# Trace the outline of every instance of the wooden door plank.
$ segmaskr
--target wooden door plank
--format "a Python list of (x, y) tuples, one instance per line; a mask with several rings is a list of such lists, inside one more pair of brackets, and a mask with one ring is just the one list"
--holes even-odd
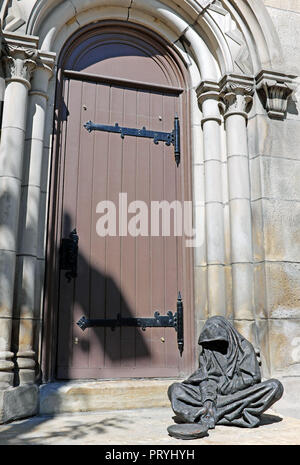
[[(65, 108), (63, 114), (66, 118), (64, 124), (66, 131), (62, 134), (61, 147), (65, 150), (63, 162), (62, 179), (77, 179), (78, 175), (78, 166), (79, 154), (78, 150), (80, 137), (80, 111), (82, 83), (79, 81), (69, 81), (64, 83), (64, 104)], [(57, 358), (58, 376), (60, 367), (70, 367), (73, 349), (73, 316), (74, 294), (74, 281), (68, 282), (65, 276), (65, 271), (60, 271), (60, 278), (59, 310), (58, 317), (58, 354)], [(69, 234), (76, 225), (76, 209), (77, 189), (76, 185), (69, 182), (67, 188), (65, 187), (62, 192), (63, 214), (61, 221), (62, 237), (68, 237)]]
[[(127, 231), (126, 235), (121, 237), (121, 295), (121, 315), (124, 317), (137, 317), (136, 302), (136, 239)], [(122, 181), (121, 192), (127, 195), (127, 205), (136, 200), (136, 169), (137, 147), (137, 137), (126, 137), (123, 141), (122, 166)], [(136, 328), (122, 327), (120, 331), (121, 335), (121, 366), (135, 367), (135, 340)], [(135, 90), (125, 88), (123, 98), (123, 115), (124, 113), (123, 125), (129, 127), (136, 127), (137, 97)], [(128, 221), (132, 215), (127, 212), (121, 212), (124, 216), (124, 222), (127, 229)]]
[[(107, 199), (108, 171), (109, 133), (105, 132), (97, 132), (93, 133), (94, 141), (93, 185), (91, 235), (91, 282), (90, 287), (91, 291), (90, 312), (90, 318), (106, 318), (106, 290), (107, 286), (106, 267), (106, 237), (99, 236), (96, 229), (98, 220), (101, 216), (96, 211), (98, 203)], [(105, 329), (100, 327), (95, 327), (90, 329), (90, 346), (89, 367), (96, 370), (104, 366), (105, 348)], [(110, 113), (110, 85), (98, 84), (95, 101), (95, 122), (105, 123), (109, 121)]]
[[(150, 229), (150, 177), (150, 165), (151, 159), (150, 152), (153, 142), (147, 139), (143, 140), (138, 138), (137, 141), (136, 189), (136, 198), (144, 202), (148, 207), (148, 235), (139, 237), (137, 241), (136, 250), (136, 307), (138, 312), (141, 317), (153, 317), (153, 312), (151, 297), (152, 292), (151, 269), (151, 240), (149, 235)], [(151, 341), (152, 329), (149, 328), (145, 331), (139, 328), (136, 332), (136, 366), (138, 370), (149, 364), (150, 353), (151, 349)], [(137, 127), (145, 127), (150, 128), (150, 93), (146, 91), (138, 91), (137, 96)]]
[[(108, 236), (106, 242), (106, 251), (108, 259), (106, 261), (107, 291), (106, 289), (106, 318), (116, 318), (121, 309), (120, 278), (120, 263), (121, 243), (117, 228), (117, 235), (114, 237)], [(121, 189), (122, 163), (122, 140), (119, 135), (110, 133), (109, 136), (108, 167), (108, 194), (107, 198), (117, 206)], [(104, 330), (106, 334), (105, 343), (105, 366), (109, 368), (114, 367), (120, 367), (121, 346), (120, 341), (120, 328), (116, 328), (113, 332), (108, 328)], [(110, 115), (109, 124), (114, 125), (117, 121), (121, 126), (123, 123), (123, 94), (124, 92), (122, 88), (112, 86), (110, 94)]]
[[(164, 286), (165, 292), (166, 308), (176, 312), (176, 302), (178, 291), (178, 266), (177, 262), (178, 248), (182, 247), (182, 238), (179, 236), (175, 236), (175, 219), (173, 210), (171, 208), (170, 213), (170, 236), (164, 238), (165, 253)], [(180, 202), (179, 209), (179, 215), (182, 205), (181, 199), (178, 195), (176, 181), (176, 176), (177, 172), (180, 168), (176, 166), (174, 155), (174, 146), (169, 147), (165, 146), (164, 153), (164, 199), (168, 201), (171, 206), (174, 201)], [(166, 328), (165, 333), (165, 362), (167, 367), (178, 367), (178, 354), (176, 333), (170, 328)], [(163, 101), (164, 114), (163, 127), (165, 131), (169, 131), (174, 126), (175, 106), (174, 98), (164, 94)]]
[[(152, 307), (153, 311), (158, 311), (162, 314), (166, 314), (166, 308), (164, 284), (165, 255), (164, 246), (164, 240), (162, 236), (162, 222), (160, 221), (160, 235), (156, 237), (151, 237), (151, 253)], [(164, 177), (164, 145), (161, 143), (157, 145), (151, 143), (151, 201), (155, 201), (160, 202), (164, 200), (164, 191), (163, 187)], [(165, 367), (165, 347), (161, 338), (165, 339), (165, 328), (152, 328), (151, 361), (151, 365), (156, 366), (160, 375)], [(152, 91), (150, 101), (150, 119), (151, 129), (161, 131), (163, 127), (163, 95)]]
[(77, 274), (75, 290), (73, 337), (78, 339), (78, 343), (74, 344), (72, 365), (81, 368), (88, 367), (90, 342), (89, 337), (90, 329), (83, 332), (75, 323), (80, 319), (82, 315), (90, 316), (90, 271), (91, 237), (92, 205), (92, 178), (93, 166), (94, 138), (90, 137), (84, 126), (86, 118), (90, 119), (94, 119), (95, 113), (95, 105), (96, 85), (83, 82), (80, 112), (81, 117), (80, 134), (80, 154), (77, 183), (77, 218), (76, 225), (79, 238), (79, 249), (77, 267)]

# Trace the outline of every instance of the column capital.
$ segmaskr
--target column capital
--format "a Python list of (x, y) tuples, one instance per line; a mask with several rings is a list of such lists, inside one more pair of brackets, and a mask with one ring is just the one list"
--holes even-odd
[(53, 73), (54, 65), (55, 67), (56, 54), (52, 52), (49, 52), (39, 51), (37, 56), (36, 61), (37, 68), (40, 68), (45, 71), (49, 73), (49, 79), (52, 77)]
[(261, 70), (257, 75), (255, 79), (256, 81), (256, 89), (263, 97), (263, 104), (270, 118), (283, 119), (287, 109), (288, 100), (292, 95), (296, 88), (296, 84), (293, 80), (298, 76), (292, 75), (287, 75), (282, 73), (271, 71)]
[(18, 47), (9, 46), (7, 47), (8, 53), (3, 57), (4, 69), (6, 78), (6, 82), (17, 81), (24, 83), (30, 89), (30, 81), (32, 73), (36, 66), (36, 61), (37, 52), (30, 49), (26, 49)]
[(30, 95), (39, 95), (47, 99), (48, 97), (48, 85), (49, 81), (53, 75), (55, 63), (56, 55), (55, 53), (48, 52), (44, 52), (40, 51), (36, 59), (36, 67), (35, 67), (31, 84), (31, 88)]
[(218, 106), (218, 104), (220, 97), (220, 90), (219, 83), (215, 81), (209, 80), (205, 80), (207, 81), (202, 81), (196, 90), (199, 108), (203, 114), (203, 118), (201, 121), (202, 128), (205, 122), (213, 120), (220, 124), (222, 123), (222, 120)]
[(232, 74), (227, 74), (221, 79), (219, 83), (220, 89), (220, 95), (221, 103), (224, 114), (224, 118), (234, 114), (242, 115), (246, 120), (248, 117), (248, 112), (249, 106), (253, 100), (254, 86), (254, 78), (242, 75)]
[(196, 90), (198, 101), (200, 107), (205, 99), (209, 98), (218, 100), (220, 91), (219, 83), (215, 81), (207, 80), (206, 81), (202, 81), (199, 85)]
[(38, 38), (30, 36), (26, 37), (10, 34), (3, 34), (3, 53), (2, 60), (4, 67), (5, 78), (6, 82), (17, 81), (21, 82), (29, 88), (30, 88), (30, 81), (32, 73), (36, 66), (36, 61), (38, 54), (37, 46), (38, 44)]

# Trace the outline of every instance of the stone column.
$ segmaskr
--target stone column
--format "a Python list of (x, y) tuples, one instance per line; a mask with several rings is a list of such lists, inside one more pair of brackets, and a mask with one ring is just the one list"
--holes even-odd
[(54, 58), (52, 54), (40, 53), (37, 61), (37, 65), (32, 79), (27, 116), (28, 122), (25, 140), (25, 148), (20, 220), (19, 227), (19, 242), (15, 291), (14, 317), (13, 348), (16, 353), (16, 364), (19, 385), (35, 383), (36, 363), (36, 356), (34, 344), (35, 338), (39, 328), (36, 327), (40, 320), (40, 301), (37, 297), (38, 291), (41, 287), (39, 281), (38, 244), (40, 209), (43, 152), (44, 142), (45, 117), (47, 106), (47, 99), (48, 83), (53, 73)]
[[(249, 163), (247, 133), (247, 122), (249, 106), (252, 102), (253, 86), (253, 79), (244, 76), (232, 75), (225, 75), (220, 82), (221, 95), (223, 103), (224, 119), (226, 134), (228, 177), (228, 189), (230, 213), (231, 247), (233, 316), (235, 320), (245, 320), (253, 322), (254, 318), (253, 299), (253, 267), (252, 232)], [(251, 324), (243, 330), (250, 333), (246, 335), (253, 340)]]
[(3, 60), (6, 76), (6, 88), (4, 97), (3, 118), (0, 149), (0, 390), (13, 385), (13, 354), (11, 347), (14, 284), (17, 247), (19, 215), (23, 166), (23, 158), (26, 123), (28, 91), (29, 91), (31, 74), (35, 66), (37, 39), (28, 37), (23, 45), (19, 40), (7, 39), (5, 44), (6, 52)]
[(219, 87), (218, 83), (211, 81), (202, 81), (197, 90), (199, 107), (202, 112), (202, 119), (201, 123), (203, 132), (205, 184), (205, 205), (207, 268), (208, 302), (208, 312), (209, 316), (218, 315), (226, 316), (225, 263), (224, 211), (223, 201), (222, 178), (222, 155), (220, 129), (222, 121), (218, 104), (219, 100)]

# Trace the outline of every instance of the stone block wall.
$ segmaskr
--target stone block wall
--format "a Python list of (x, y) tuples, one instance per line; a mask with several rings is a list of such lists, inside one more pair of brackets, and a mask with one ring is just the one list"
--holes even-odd
[[(269, 364), (270, 375), (281, 379), (285, 387), (285, 397), (274, 407), (283, 413), (293, 416), (300, 416), (300, 407), (294, 402), (300, 390), (300, 150), (300, 94), (298, 86), (289, 100), (286, 116), (283, 120), (270, 118), (263, 109), (261, 99), (256, 95), (254, 116), (248, 119), (248, 138), (250, 167), (253, 228), (254, 262), (256, 281), (256, 313), (263, 326), (267, 326), (268, 340), (267, 347), (263, 343), (265, 331), (260, 330), (261, 347)], [(286, 74), (300, 75), (300, 45), (296, 38), (300, 25), (300, 3), (296, 0), (264, 0), (280, 40), (285, 61), (281, 66)]]

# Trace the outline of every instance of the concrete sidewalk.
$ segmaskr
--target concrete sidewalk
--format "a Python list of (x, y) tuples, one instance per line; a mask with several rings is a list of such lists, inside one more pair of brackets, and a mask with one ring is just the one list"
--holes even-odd
[(160, 445), (171, 446), (184, 445), (189, 447), (195, 445), (300, 445), (300, 419), (288, 418), (283, 418), (270, 410), (262, 416), (262, 425), (253, 429), (246, 429), (234, 427), (217, 426), (214, 430), (210, 430), (207, 437), (195, 440), (183, 441), (170, 437), (167, 432), (167, 427), (173, 423), (173, 412), (169, 407), (158, 408), (100, 411), (96, 412), (60, 414), (53, 416), (42, 415), (0, 426), (0, 445), (135, 445)]

